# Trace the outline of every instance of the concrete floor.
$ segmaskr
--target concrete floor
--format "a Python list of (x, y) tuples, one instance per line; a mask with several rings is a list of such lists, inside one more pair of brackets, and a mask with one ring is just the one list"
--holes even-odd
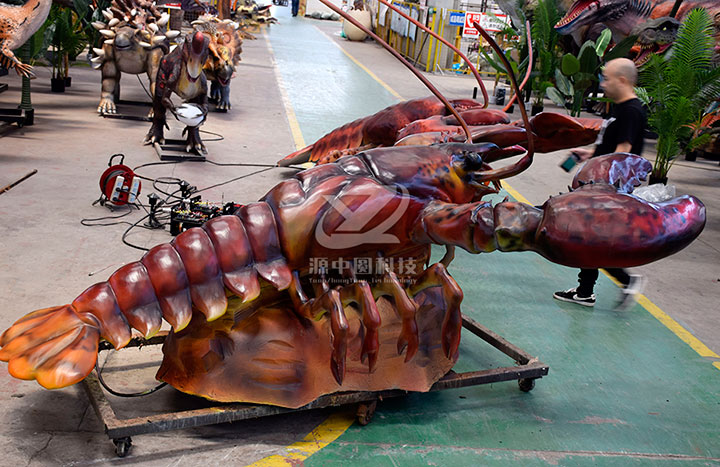
[[(707, 204), (708, 224), (699, 239), (685, 250), (665, 260), (637, 269), (650, 279), (643, 301), (630, 312), (619, 316), (610, 309), (618, 288), (601, 276), (595, 312), (552, 301), (551, 291), (573, 285), (575, 272), (529, 254), (460, 255), (450, 270), (467, 292), (463, 310), (551, 365), (551, 372), (529, 395), (506, 383), (429, 395), (419, 394), (381, 404), (375, 419), (367, 428), (353, 425), (350, 411), (320, 411), (136, 437), (130, 457), (118, 459), (79, 386), (51, 392), (0, 371), (0, 443), (5, 453), (0, 465), (76, 465), (112, 463), (150, 465), (247, 465), (285, 465), (289, 462), (323, 465), (338, 463), (478, 465), (490, 463), (620, 465), (666, 462), (720, 464), (720, 357), (720, 222), (717, 216), (720, 174), (717, 161), (678, 162), (669, 174), (679, 193), (691, 193)], [(150, 124), (97, 117), (100, 73), (79, 66), (72, 69), (73, 85), (65, 94), (50, 94), (48, 69), (40, 68), (32, 88), (37, 123), (30, 128), (0, 127), (0, 187), (12, 182), (36, 168), (39, 173), (0, 196), (0, 326), (3, 330), (28, 311), (71, 301), (78, 293), (142, 254), (119, 241), (127, 225), (83, 227), (79, 220), (112, 215), (104, 208), (90, 204), (99, 196), (97, 182), (111, 154), (122, 152), (131, 167), (158, 161), (154, 151), (140, 143)], [(280, 23), (244, 45), (243, 59), (232, 87), (232, 110), (226, 114), (212, 113), (202, 129), (223, 135), (223, 142), (204, 134), (211, 161), (225, 164), (271, 164), (305, 142), (310, 143), (331, 129), (398, 101), (429, 94), (413, 76), (375, 43), (350, 43), (339, 38), (339, 23), (290, 18), (288, 8), (275, 8)], [(249, 177), (203, 192), (204, 200), (253, 202), (293, 170), (267, 168), (188, 163), (142, 167), (137, 171), (146, 177), (179, 176), (202, 189), (245, 174)], [(558, 167), (564, 153), (538, 155), (531, 169), (509, 181), (510, 186), (535, 205), (566, 187), (571, 177)], [(108, 381), (126, 391), (150, 386), (159, 355), (152, 348), (110, 354)], [(132, 402), (113, 400), (121, 414), (132, 417), (197, 403), (167, 388), (148, 398)], [(463, 370), (509, 364), (465, 336), (461, 349)], [(466, 76), (428, 75), (448, 97), (470, 97), (474, 83)], [(141, 230), (128, 239), (145, 247), (170, 240), (168, 232)], [(0, 95), (0, 107), (12, 107), (19, 101), (19, 78), (9, 75), (10, 90)], [(145, 99), (136, 77), (124, 75), (122, 99)], [(179, 136), (181, 125), (171, 121), (171, 136)], [(126, 218), (133, 223), (142, 216), (135, 212)], [(143, 197), (154, 190), (144, 185)], [(124, 373), (109, 371), (126, 365)]]

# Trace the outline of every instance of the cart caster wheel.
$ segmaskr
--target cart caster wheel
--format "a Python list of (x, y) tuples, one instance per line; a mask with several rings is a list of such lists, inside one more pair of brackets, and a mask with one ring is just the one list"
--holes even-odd
[(535, 379), (533, 378), (524, 378), (518, 380), (519, 389), (524, 392), (528, 392), (532, 390), (534, 388), (535, 384)]
[(356, 415), (357, 421), (360, 425), (364, 426), (370, 423), (375, 412), (377, 406), (377, 402), (376, 400), (369, 403), (363, 403), (359, 404)]
[(123, 438), (113, 439), (113, 443), (115, 444), (115, 452), (118, 457), (125, 457), (128, 453), (132, 445), (132, 441), (130, 437), (125, 437)]

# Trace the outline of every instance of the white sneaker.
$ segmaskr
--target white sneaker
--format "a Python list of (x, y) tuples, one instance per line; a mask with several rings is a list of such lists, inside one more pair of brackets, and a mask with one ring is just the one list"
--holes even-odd
[(637, 295), (642, 293), (646, 284), (646, 280), (644, 276), (636, 274), (630, 274), (630, 281), (627, 287), (623, 288), (618, 303), (615, 308), (615, 311), (627, 311), (636, 303)]

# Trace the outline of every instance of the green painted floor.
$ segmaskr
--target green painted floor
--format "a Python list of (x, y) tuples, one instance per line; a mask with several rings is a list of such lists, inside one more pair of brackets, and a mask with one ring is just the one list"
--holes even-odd
[[(675, 464), (720, 465), (720, 372), (639, 305), (625, 314), (611, 311), (618, 289), (602, 274), (596, 289), (599, 299), (594, 310), (554, 301), (551, 292), (574, 285), (577, 271), (550, 263), (533, 253), (499, 253), (476, 255), (460, 252), (449, 269), (466, 293), (462, 311), (551, 366), (549, 375), (539, 381), (531, 393), (522, 393), (512, 381), (382, 401), (371, 424), (364, 427), (355, 424), (336, 441), (305, 461), (306, 465), (321, 466), (332, 464), (385, 466), (443, 465), (454, 466), (517, 463), (524, 465), (654, 465)], [(277, 64), (306, 142), (312, 142), (334, 127), (396, 102), (394, 97), (346, 56), (309, 21), (284, 21), (282, 31), (268, 33)], [(477, 370), (513, 364), (510, 359), (467, 332), (463, 337), (457, 371)]]

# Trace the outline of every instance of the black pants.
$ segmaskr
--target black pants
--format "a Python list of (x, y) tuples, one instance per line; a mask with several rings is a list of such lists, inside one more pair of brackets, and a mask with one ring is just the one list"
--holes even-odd
[(298, 14), (299, 6), (299, 0), (291, 0), (291, 10), (292, 16), (296, 16)]
[[(587, 297), (593, 294), (595, 284), (599, 274), (598, 269), (581, 269), (578, 275), (578, 279), (579, 285), (577, 289), (577, 294), (581, 297)], [(608, 273), (617, 280), (625, 287), (629, 286), (630, 276), (623, 268), (604, 268)]]

